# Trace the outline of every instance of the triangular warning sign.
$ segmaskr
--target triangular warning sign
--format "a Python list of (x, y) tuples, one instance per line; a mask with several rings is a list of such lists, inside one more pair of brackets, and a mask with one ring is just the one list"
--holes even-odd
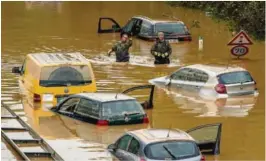
[(242, 30), (226, 45), (251, 45), (253, 44), (251, 40), (246, 33)]

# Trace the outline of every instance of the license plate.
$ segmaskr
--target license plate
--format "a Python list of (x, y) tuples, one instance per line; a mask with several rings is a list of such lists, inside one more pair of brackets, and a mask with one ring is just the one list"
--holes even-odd
[(169, 39), (169, 43), (178, 43), (179, 42), (178, 39)]

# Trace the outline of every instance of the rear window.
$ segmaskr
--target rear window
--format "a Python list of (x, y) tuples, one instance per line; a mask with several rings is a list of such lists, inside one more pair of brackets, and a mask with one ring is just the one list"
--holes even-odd
[(188, 33), (188, 31), (185, 25), (180, 23), (157, 23), (155, 26), (155, 31), (158, 32), (163, 32), (168, 33), (172, 34), (170, 33), (186, 34)]
[(237, 72), (233, 72), (222, 74), (218, 76), (217, 77), (220, 84), (234, 84), (239, 83), (252, 82), (253, 80), (250, 74), (248, 73), (250, 72), (244, 71), (241, 71)]
[(40, 82), (40, 86), (44, 86), (48, 87), (55, 86), (77, 85), (81, 85), (91, 83), (91, 74), (88, 66), (84, 65), (80, 65), (78, 66), (59, 66), (43, 67), (41, 71)]
[(109, 102), (103, 103), (103, 117), (107, 117), (109, 118), (115, 116), (119, 116), (127, 114), (135, 114), (137, 113), (144, 114), (143, 108), (142, 107), (139, 102), (138, 102), (135, 100), (129, 100), (125, 101), (119, 101)]
[(166, 141), (168, 142), (163, 142), (155, 143), (148, 145), (144, 150), (145, 155), (150, 159), (159, 160), (167, 160), (165, 159), (175, 160), (188, 158), (195, 157), (199, 155), (200, 155), (199, 150), (195, 142), (189, 141)]

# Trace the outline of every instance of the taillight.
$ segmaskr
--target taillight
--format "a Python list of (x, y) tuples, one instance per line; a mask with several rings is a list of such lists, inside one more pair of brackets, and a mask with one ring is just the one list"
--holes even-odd
[(142, 158), (140, 158), (140, 161), (146, 161), (146, 159)]
[(146, 114), (143, 119), (143, 123), (149, 123), (149, 120)]
[(34, 93), (34, 94), (33, 98), (34, 102), (41, 102), (41, 96), (38, 94)]
[(97, 125), (101, 126), (105, 126), (109, 124), (109, 121), (105, 120), (98, 120)]
[(206, 161), (205, 155), (204, 157), (202, 154), (201, 159), (201, 161)]
[(216, 92), (222, 94), (226, 94), (227, 93), (226, 88), (224, 84), (217, 84), (215, 87)]
[(183, 40), (185, 41), (189, 41), (191, 39), (188, 37), (184, 37)]

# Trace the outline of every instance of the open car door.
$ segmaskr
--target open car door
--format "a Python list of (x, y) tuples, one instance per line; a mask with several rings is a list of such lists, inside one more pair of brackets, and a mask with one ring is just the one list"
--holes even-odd
[[(101, 17), (99, 18), (98, 27), (98, 33), (108, 33), (121, 32), (121, 30), (122, 30), (120, 26), (114, 19), (107, 17)], [(108, 25), (107, 29), (105, 26), (103, 28), (103, 23), (107, 23), (112, 25)]]
[(147, 100), (143, 102), (141, 102), (141, 106), (142, 105), (144, 109), (148, 109), (153, 108), (153, 101), (154, 87), (156, 86), (152, 85), (142, 85), (140, 86), (136, 86), (128, 89), (122, 92), (124, 94), (128, 94), (130, 92), (143, 89), (150, 89), (149, 96), (148, 100)]
[(203, 154), (211, 154), (216, 155), (220, 154), (220, 143), (221, 137), (222, 125), (221, 123), (218, 123), (214, 124), (209, 124), (203, 125), (190, 129), (186, 131), (189, 135), (195, 139), (199, 148)]

